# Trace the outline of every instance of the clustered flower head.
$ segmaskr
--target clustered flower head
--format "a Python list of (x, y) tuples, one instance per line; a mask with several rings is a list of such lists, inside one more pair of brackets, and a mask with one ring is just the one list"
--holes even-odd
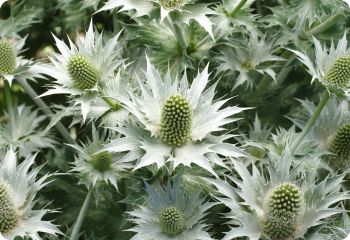
[(130, 212), (131, 220), (136, 226), (128, 230), (137, 233), (130, 239), (134, 240), (139, 239), (152, 240), (156, 239), (161, 240), (173, 239), (178, 240), (211, 240), (210, 235), (206, 232), (207, 226), (204, 222), (203, 218), (207, 215), (206, 212), (215, 205), (215, 203), (205, 202), (201, 198), (198, 191), (190, 193), (186, 191), (182, 183), (180, 175), (177, 175), (170, 181), (166, 185), (161, 187), (153, 186), (146, 184), (147, 198), (145, 204)]
[(339, 191), (341, 186), (336, 186), (342, 182), (345, 176), (344, 174), (328, 176), (324, 179), (316, 183), (315, 169), (300, 178), (300, 173), (297, 172), (298, 167), (292, 167), (292, 157), (287, 150), (281, 157), (276, 164), (267, 168), (266, 176), (259, 170), (255, 164), (252, 164), (252, 172), (242, 163), (238, 161), (234, 161), (234, 166), (238, 176), (230, 176), (227, 181), (207, 179), (207, 181), (217, 188), (217, 200), (226, 205), (232, 211), (224, 215), (232, 220), (228, 222), (234, 225), (239, 225), (232, 228), (223, 239), (227, 240), (245, 236), (251, 239), (259, 239), (264, 236), (265, 238), (273, 240), (300, 238), (307, 238), (309, 229), (316, 226), (322, 225), (326, 228), (331, 228), (331, 217), (339, 213), (340, 209), (334, 204), (344, 200), (349, 199), (350, 195), (346, 192)]
[(17, 166), (17, 160), (14, 152), (11, 149), (7, 151), (5, 158), (1, 159), (0, 172), (0, 232), (5, 239), (13, 240), (18, 237), (26, 238), (27, 237), (37, 240), (41, 239), (38, 233), (43, 232), (54, 234), (60, 233), (56, 226), (50, 222), (42, 219), (44, 215), (49, 211), (45, 209), (33, 210), (35, 203), (35, 197), (38, 191), (46, 185), (49, 175), (45, 175), (38, 179), (37, 178), (39, 168), (30, 169), (34, 163), (35, 155), (27, 157), (22, 163)]
[(130, 93), (130, 98), (124, 97), (118, 98), (124, 107), (136, 118), (140, 125), (132, 125), (124, 127), (118, 127), (112, 129), (125, 136), (112, 140), (104, 149), (111, 152), (127, 152), (136, 161), (135, 170), (155, 163), (159, 169), (171, 163), (170, 172), (180, 165), (190, 167), (192, 162), (216, 176), (213, 166), (227, 167), (225, 163), (218, 155), (235, 158), (245, 156), (244, 152), (234, 145), (223, 141), (232, 137), (229, 133), (218, 137), (213, 133), (224, 130), (224, 125), (235, 122), (237, 119), (230, 117), (246, 109), (237, 106), (221, 108), (228, 100), (214, 100), (216, 83), (205, 90), (209, 79), (208, 66), (195, 77), (190, 86), (186, 74), (179, 80), (178, 78), (172, 79), (169, 73), (163, 77), (148, 60), (145, 76), (146, 81), (139, 79), (140, 93)]
[(328, 91), (335, 93), (343, 93), (348, 96), (349, 81), (350, 79), (350, 51), (348, 47), (348, 42), (345, 34), (338, 42), (336, 48), (333, 42), (330, 47), (322, 46), (320, 42), (317, 38), (313, 38), (313, 40), (315, 47), (314, 57), (309, 56), (308, 54), (292, 50), (297, 55), (301, 62), (305, 64), (309, 72), (312, 76), (312, 81), (317, 79), (321, 84), (325, 86)]

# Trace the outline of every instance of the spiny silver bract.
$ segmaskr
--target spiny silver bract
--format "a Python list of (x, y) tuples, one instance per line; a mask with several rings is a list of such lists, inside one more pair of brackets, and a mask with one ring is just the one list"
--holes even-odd
[(6, 184), (0, 179), (0, 233), (5, 234), (17, 227), (19, 220), (19, 216), (17, 211), (11, 199), (9, 194), (9, 190)]
[(275, 188), (270, 194), (267, 199), (266, 213), (262, 222), (262, 227), (263, 231), (270, 239), (275, 240), (288, 239), (294, 234), (299, 217), (301, 212), (303, 199), (301, 191), (295, 184), (289, 183), (284, 183)]
[(103, 172), (108, 170), (111, 168), (112, 160), (112, 155), (108, 152), (102, 152), (97, 154), (96, 154), (91, 157), (91, 163), (94, 168), (95, 169), (101, 172)]
[(80, 54), (78, 54), (71, 57), (70, 57), (67, 68), (70, 76), (74, 82), (76, 87), (82, 90), (89, 89), (93, 88), (99, 80), (100, 78), (100, 74), (98, 70), (91, 62), (88, 58)]
[(9, 42), (8, 40), (3, 39), (1, 40), (0, 41), (0, 73), (7, 74), (11, 74), (14, 70), (16, 66), (16, 55), (13, 48)]
[(165, 208), (160, 211), (159, 220), (160, 227), (163, 233), (164, 233), (171, 236), (175, 236), (182, 233), (185, 228), (185, 223), (183, 215), (176, 207), (170, 206)]
[(162, 110), (161, 119), (161, 124), (160, 137), (163, 142), (169, 145), (178, 146), (185, 144), (190, 137), (192, 124), (192, 110), (190, 105), (188, 101), (184, 97), (180, 96), (171, 96), (165, 103)]
[(160, 0), (160, 3), (162, 7), (169, 10), (176, 9), (180, 8), (186, 4), (187, 0)]
[(338, 58), (330, 68), (325, 77), (325, 82), (332, 86), (339, 88), (344, 88), (348, 86), (350, 79), (350, 56), (343, 56)]

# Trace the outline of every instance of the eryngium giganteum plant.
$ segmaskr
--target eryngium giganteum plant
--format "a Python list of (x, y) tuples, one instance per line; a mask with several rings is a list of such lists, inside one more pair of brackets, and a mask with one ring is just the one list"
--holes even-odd
[(348, 24), (350, 20), (350, 0), (155, 0), (67, 0), (57, 1), (35, 0), (0, 1), (0, 240), (32, 239), (37, 240), (213, 240), (344, 240), (350, 233), (349, 169), (350, 165), (350, 50)]

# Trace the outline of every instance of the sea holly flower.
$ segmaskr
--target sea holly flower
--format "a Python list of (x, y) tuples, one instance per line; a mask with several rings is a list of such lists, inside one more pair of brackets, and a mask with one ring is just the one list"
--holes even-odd
[(329, 92), (338, 93), (343, 93), (347, 96), (349, 95), (350, 79), (350, 48), (348, 48), (348, 42), (345, 34), (339, 41), (335, 48), (333, 41), (329, 49), (325, 46), (322, 47), (321, 43), (314, 37), (313, 40), (315, 48), (314, 57), (298, 51), (292, 50), (298, 57), (301, 62), (308, 68), (308, 71), (312, 77), (312, 82), (318, 80)]
[[(349, 129), (350, 113), (348, 102), (343, 100), (338, 100), (333, 96), (326, 105), (320, 114), (309, 134), (309, 140), (316, 143), (317, 151), (320, 152), (327, 164), (336, 170), (345, 171), (350, 167), (350, 152), (348, 152), (350, 135)], [(300, 111), (289, 117), (300, 129), (304, 128), (307, 121), (316, 109), (316, 105), (312, 102), (308, 100), (298, 100), (301, 104)]]
[(92, 132), (92, 137), (90, 140), (88, 137), (86, 143), (81, 142), (81, 146), (77, 145), (69, 145), (77, 151), (77, 155), (75, 159), (74, 165), (73, 172), (79, 172), (80, 176), (80, 183), (85, 184), (89, 187), (94, 186), (98, 183), (103, 181), (107, 183), (110, 183), (118, 190), (117, 182), (122, 176), (125, 171), (131, 168), (132, 165), (127, 162), (123, 160), (124, 155), (102, 151), (101, 150), (103, 146), (106, 142), (108, 138), (112, 136), (105, 131), (99, 137), (99, 133), (93, 125)]
[(278, 61), (282, 61), (285, 59), (273, 54), (277, 48), (273, 41), (268, 40), (255, 31), (250, 31), (248, 35), (244, 36), (244, 40), (241, 40), (241, 44), (237, 43), (239, 47), (229, 44), (221, 49), (221, 54), (217, 56), (218, 65), (217, 69), (218, 73), (222, 72), (227, 75), (233, 76), (231, 75), (238, 73), (235, 82), (232, 84), (234, 88), (244, 84), (251, 89), (256, 83), (257, 77), (267, 74), (269, 76), (274, 80), (276, 80), (276, 74), (271, 63)]
[[(331, 217), (344, 211), (337, 203), (350, 198), (349, 193), (340, 191), (342, 182), (345, 175), (329, 175), (319, 181), (317, 179), (316, 168), (305, 174), (299, 174), (298, 167), (291, 168), (292, 157), (287, 150), (275, 165), (271, 162), (264, 172), (254, 164), (250, 166), (246, 166), (239, 161), (234, 161), (234, 168), (237, 172), (237, 176), (228, 176), (228, 181), (207, 179), (214, 185), (218, 191), (216, 195), (218, 200), (232, 210), (225, 216), (231, 220), (227, 223), (232, 224), (231, 231), (227, 232), (223, 240), (233, 239), (239, 237), (247, 237), (251, 240), (258, 240), (262, 237), (272, 240), (308, 238), (312, 231), (322, 227), (326, 228), (330, 228), (333, 221)], [(230, 181), (234, 182), (234, 186), (231, 185)]]
[(35, 155), (27, 157), (21, 164), (17, 166), (17, 162), (15, 154), (12, 150), (8, 150), (5, 158), (1, 160), (0, 171), (0, 213), (0, 232), (5, 239), (13, 240), (17, 237), (26, 238), (26, 237), (38, 240), (43, 239), (39, 236), (38, 232), (53, 234), (61, 233), (51, 222), (42, 220), (43, 216), (49, 211), (45, 209), (35, 210), (32, 209), (35, 203), (35, 197), (38, 191), (45, 186), (48, 182), (46, 181), (49, 175), (45, 175), (40, 178), (41, 179), (35, 180), (40, 169), (36, 168), (29, 170), (34, 163)]
[(172, 79), (169, 72), (164, 79), (148, 60), (145, 77), (139, 79), (140, 93), (129, 93), (131, 99), (123, 97), (119, 99), (124, 106), (137, 119), (137, 124), (124, 127), (111, 128), (125, 136), (113, 140), (105, 146), (105, 150), (112, 152), (127, 152), (137, 161), (135, 169), (154, 164), (159, 168), (166, 166), (169, 161), (171, 165), (171, 171), (181, 164), (189, 167), (193, 163), (216, 175), (212, 165), (227, 166), (218, 155), (236, 158), (244, 156), (246, 154), (234, 145), (224, 142), (233, 136), (224, 132), (221, 136), (214, 136), (213, 133), (224, 130), (224, 125), (235, 122), (237, 118), (230, 117), (246, 109), (237, 106), (221, 108), (228, 100), (214, 100), (216, 83), (206, 90), (205, 89), (209, 79), (208, 66), (196, 76), (190, 86), (185, 73), (180, 81), (178, 78)]
[(22, 53), (26, 38), (12, 37), (1, 37), (0, 33), (0, 77), (8, 81), (11, 85), (13, 80), (16, 78), (25, 79), (33, 79), (36, 77), (41, 77), (40, 72), (35, 71), (33, 68), (34, 61), (23, 59), (24, 58), (18, 54)]
[(52, 65), (41, 65), (36, 68), (41, 72), (56, 79), (54, 83), (49, 86), (52, 88), (40, 96), (46, 96), (54, 94), (68, 94), (71, 102), (75, 105), (79, 105), (84, 121), (91, 109), (91, 105), (99, 99), (101, 95), (105, 95), (104, 90), (108, 81), (114, 77), (114, 72), (119, 65), (123, 62), (117, 59), (118, 52), (120, 48), (117, 41), (119, 34), (109, 40), (104, 44), (102, 34), (94, 34), (92, 21), (84, 39), (78, 36), (76, 46), (69, 38), (69, 48), (65, 43), (54, 36), (56, 43), (60, 53), (56, 53), (50, 58)]
[(139, 17), (147, 15), (150, 16), (152, 12), (156, 6), (160, 8), (160, 18), (161, 22), (170, 14), (174, 13), (176, 19), (180, 22), (184, 23), (189, 24), (191, 20), (198, 22), (210, 35), (214, 39), (212, 31), (212, 23), (208, 16), (216, 13), (208, 7), (208, 4), (198, 3), (193, 3), (188, 0), (146, 0), (141, 2), (136, 0), (110, 0), (98, 11), (104, 11), (116, 8), (120, 8), (118, 12), (133, 10), (137, 11), (132, 17)]
[(7, 113), (4, 114), (9, 120), (5, 122), (0, 124), (0, 150), (4, 151), (11, 147), (11, 148), (17, 150), (20, 157), (24, 157), (37, 151), (44, 148), (53, 148), (56, 142), (50, 134), (50, 130), (53, 124), (48, 124), (45, 128), (43, 127), (46, 117), (42, 115), (39, 115), (39, 111), (35, 110), (31, 107), (23, 105), (18, 106), (18, 107), (10, 110), (14, 112), (13, 117), (15, 119), (11, 119), (11, 115)]
[(129, 213), (131, 217), (130, 219), (136, 226), (128, 230), (137, 233), (130, 239), (133, 240), (141, 239), (148, 240), (166, 240), (170, 239), (177, 240), (211, 240), (210, 235), (206, 232), (207, 226), (203, 221), (203, 219), (206, 215), (206, 211), (216, 204), (214, 203), (204, 202), (204, 200), (200, 198), (198, 189), (194, 192), (190, 193), (184, 189), (179, 174), (171, 182), (169, 181), (167, 185), (159, 189), (146, 184), (147, 199), (145, 205), (141, 205), (138, 209), (134, 210)]

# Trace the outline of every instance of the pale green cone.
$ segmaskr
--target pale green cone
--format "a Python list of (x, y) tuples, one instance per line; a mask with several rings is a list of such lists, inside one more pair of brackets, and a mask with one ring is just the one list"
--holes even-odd
[(13, 48), (9, 42), (7, 40), (3, 39), (1, 40), (0, 41), (0, 73), (7, 74), (11, 74), (14, 70), (16, 67), (16, 55)]
[(180, 96), (171, 96), (165, 103), (162, 110), (161, 119), (161, 126), (160, 137), (162, 141), (166, 144), (174, 146), (180, 146), (186, 143), (190, 137), (192, 125), (192, 110), (190, 105), (188, 101), (184, 97)]
[(100, 78), (100, 74), (98, 70), (91, 62), (88, 58), (82, 55), (78, 54), (73, 56), (69, 59), (69, 60), (67, 68), (70, 76), (74, 82), (76, 87), (82, 90), (89, 89), (93, 88), (96, 85)]

